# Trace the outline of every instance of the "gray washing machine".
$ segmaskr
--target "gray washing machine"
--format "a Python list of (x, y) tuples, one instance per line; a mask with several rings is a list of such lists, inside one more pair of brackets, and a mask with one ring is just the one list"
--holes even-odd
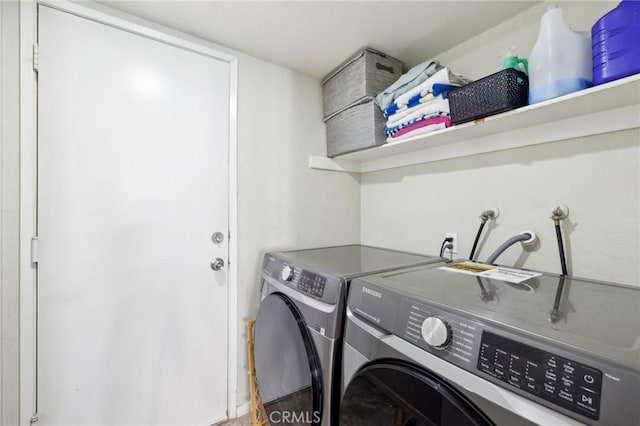
[(264, 258), (261, 285), (261, 302), (257, 314), (254, 332), (256, 374), (260, 395), (272, 424), (291, 424), (336, 425), (340, 392), (341, 349), (347, 290), (352, 279), (364, 275), (442, 261), (439, 257), (425, 256), (360, 245), (331, 247), (266, 254)]
[(349, 296), (344, 341), (343, 394), (340, 425), (514, 425), (527, 424), (558, 425), (639, 425), (640, 419), (640, 288), (550, 275), (544, 275), (516, 284), (428, 267), (366, 277), (352, 281)]

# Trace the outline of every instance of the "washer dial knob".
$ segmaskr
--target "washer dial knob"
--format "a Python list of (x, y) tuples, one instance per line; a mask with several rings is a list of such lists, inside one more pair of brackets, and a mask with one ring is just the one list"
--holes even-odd
[(290, 281), (293, 279), (294, 275), (294, 270), (291, 266), (285, 265), (282, 270), (281, 273), (281, 279), (285, 281)]
[(447, 346), (451, 337), (451, 332), (447, 323), (438, 317), (431, 316), (424, 321), (421, 328), (422, 336), (429, 346), (436, 348), (443, 348)]

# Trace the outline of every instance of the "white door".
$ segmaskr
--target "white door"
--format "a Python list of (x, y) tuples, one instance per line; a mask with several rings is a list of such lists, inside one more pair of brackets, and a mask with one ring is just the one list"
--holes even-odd
[[(39, 6), (38, 143), (38, 411), (41, 425), (208, 425), (225, 418), (227, 379), (227, 266), (214, 273), (209, 263), (215, 258), (228, 259), (227, 233), (228, 211), (229, 63), (47, 7)], [(215, 231), (225, 234), (222, 244), (211, 242)]]

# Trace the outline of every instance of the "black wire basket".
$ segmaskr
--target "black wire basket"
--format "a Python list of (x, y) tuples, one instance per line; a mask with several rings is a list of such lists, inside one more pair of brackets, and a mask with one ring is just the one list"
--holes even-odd
[(529, 82), (526, 74), (512, 68), (508, 68), (451, 91), (448, 96), (452, 123), (455, 125), (471, 121), (517, 108), (528, 104)]

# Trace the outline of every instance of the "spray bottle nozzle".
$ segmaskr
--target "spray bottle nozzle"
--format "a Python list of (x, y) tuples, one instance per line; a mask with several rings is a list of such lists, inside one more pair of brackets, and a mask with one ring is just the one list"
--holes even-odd
[(503, 64), (502, 69), (512, 68), (517, 70), (523, 72), (528, 75), (528, 61), (523, 58), (518, 58), (517, 53), (516, 55), (517, 47), (515, 46), (511, 46), (504, 50), (503, 57)]

